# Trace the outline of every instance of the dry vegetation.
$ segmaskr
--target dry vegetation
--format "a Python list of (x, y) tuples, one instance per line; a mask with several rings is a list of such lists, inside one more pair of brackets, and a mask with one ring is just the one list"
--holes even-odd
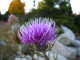
[(11, 26), (7, 25), (7, 23), (5, 22), (0, 22), (0, 42), (3, 41), (7, 44), (5, 46), (0, 44), (0, 60), (13, 60), (15, 58), (16, 54), (16, 53), (18, 46), (12, 39), (12, 37)]

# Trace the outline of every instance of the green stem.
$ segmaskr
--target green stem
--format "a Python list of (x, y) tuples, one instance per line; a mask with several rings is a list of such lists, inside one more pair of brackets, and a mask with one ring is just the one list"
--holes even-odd
[(34, 55), (34, 54), (31, 55), (32, 59), (33, 60), (35, 60)]
[(49, 58), (44, 51), (43, 53), (46, 60), (49, 60)]

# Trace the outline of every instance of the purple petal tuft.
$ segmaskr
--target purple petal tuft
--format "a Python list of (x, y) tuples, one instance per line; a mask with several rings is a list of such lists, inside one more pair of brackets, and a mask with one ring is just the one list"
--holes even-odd
[[(49, 19), (45, 18), (41, 19), (40, 17), (39, 19), (35, 19), (29, 22), (24, 25), (21, 26), (19, 31), (18, 34), (19, 37), (22, 42), (23, 43), (29, 45), (27, 44), (35, 45), (37, 42), (37, 45), (44, 45), (49, 43), (49, 41), (54, 41), (54, 39), (56, 36), (56, 30), (54, 29), (55, 27), (55, 22), (51, 20), (49, 22)], [(53, 25), (53, 26), (52, 27), (52, 25)]]

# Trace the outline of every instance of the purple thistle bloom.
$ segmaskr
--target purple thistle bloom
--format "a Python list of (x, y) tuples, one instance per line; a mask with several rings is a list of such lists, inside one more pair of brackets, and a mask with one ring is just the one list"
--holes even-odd
[(10, 25), (14, 23), (18, 23), (18, 17), (14, 16), (16, 15), (11, 14), (10, 16), (9, 14), (8, 21), (8, 25)]
[[(54, 42), (54, 38), (56, 37), (55, 22), (51, 20), (49, 22), (49, 19), (45, 18), (38, 18), (40, 19), (36, 18), (36, 19), (30, 21), (26, 23), (24, 23), (26, 24), (21, 26), (19, 31), (18, 32), (18, 36), (22, 42), (23, 44), (27, 45), (31, 44), (29, 45), (35, 45), (37, 42), (37, 46), (42, 46), (47, 44), (48, 45), (50, 41), (53, 42)], [(52, 25), (53, 25), (53, 26), (52, 27)]]

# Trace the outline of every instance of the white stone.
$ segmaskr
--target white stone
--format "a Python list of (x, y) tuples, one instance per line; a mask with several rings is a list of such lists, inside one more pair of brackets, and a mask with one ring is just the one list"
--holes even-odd
[(13, 60), (28, 60), (25, 58), (16, 58)]
[(29, 55), (27, 55), (27, 60), (32, 60), (32, 57)]
[(72, 43), (75, 39), (75, 35), (72, 30), (71, 30), (68, 28), (64, 26), (61, 26), (62, 30), (63, 28), (64, 33), (61, 34), (58, 38), (59, 42), (64, 43), (62, 44), (68, 45)]
[(51, 53), (49, 56), (49, 60), (56, 60), (54, 59), (59, 60), (68, 60), (66, 58), (58, 54)]
[(29, 57), (25, 58), (26, 57), (21, 58), (17, 57), (13, 60), (31, 60), (33, 59)]
[(27, 55), (27, 56), (22, 55), (24, 56), (21, 56), (17, 57), (13, 60), (32, 60), (31, 56)]
[(16, 58), (13, 60), (21, 60), (21, 58)]
[[(55, 60), (56, 57), (57, 59), (58, 60), (68, 60), (66, 58), (58, 54), (58, 55), (51, 52), (46, 52), (46, 54), (49, 58), (49, 60)], [(37, 60), (47, 60), (43, 57), (37, 56), (35, 53), (34, 58)]]
[(58, 54), (63, 56), (69, 59), (74, 59), (76, 56), (76, 50), (66, 46), (57, 41), (54, 43), (54, 45), (51, 51), (52, 52), (57, 54), (58, 52)]
[(36, 54), (34, 54), (34, 58), (37, 60), (45, 60), (45, 58), (43, 57), (41, 57)]
[(28, 60), (26, 58), (22, 58), (21, 60)]
[(79, 47), (80, 47), (80, 40), (74, 40), (72, 43), (74, 46)]
[(0, 41), (0, 44), (6, 46), (6, 42), (4, 41)]
[(80, 47), (76, 49), (78, 57), (79, 56), (80, 56)]

